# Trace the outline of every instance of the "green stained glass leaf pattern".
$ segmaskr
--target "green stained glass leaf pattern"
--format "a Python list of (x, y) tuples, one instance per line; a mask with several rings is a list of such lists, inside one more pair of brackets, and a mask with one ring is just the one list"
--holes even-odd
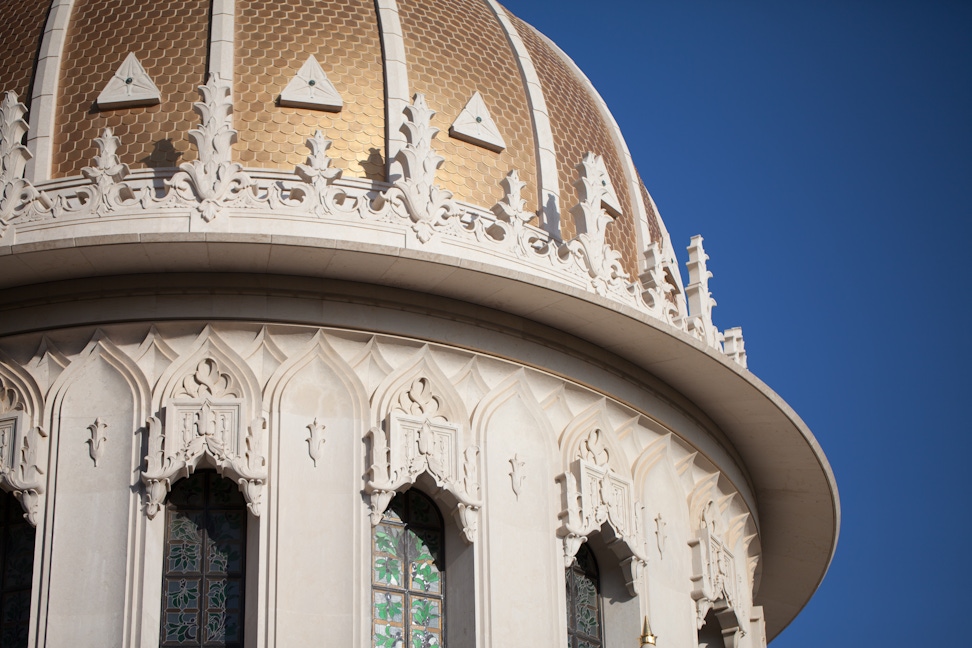
[(426, 648), (437, 647), (441, 645), (439, 636), (434, 633), (423, 631), (413, 631), (411, 637), (411, 644), (412, 648)]
[(246, 504), (235, 485), (210, 471), (199, 471), (195, 475), (176, 484), (166, 508), (167, 535), (163, 582), (163, 625), (160, 645), (166, 648), (188, 646), (199, 648), (242, 648), (242, 629), (246, 512)]
[(375, 559), (375, 569), (376, 577), (379, 582), (386, 583), (390, 585), (400, 585), (402, 580), (401, 575), (401, 564), (398, 560), (388, 557), (380, 557)]
[(439, 574), (432, 560), (422, 560), (424, 561), (411, 563), (411, 573), (412, 589), (416, 589), (424, 591), (437, 593), (439, 590)]
[(391, 554), (398, 554), (398, 537), (386, 527), (379, 527), (379, 530), (375, 532), (375, 549), (379, 552)]
[(402, 622), (403, 604), (403, 596), (394, 594), (387, 592), (375, 592), (375, 617), (380, 620)]
[(434, 600), (426, 599), (413, 599), (411, 607), (412, 626), (429, 627), (437, 627), (439, 616), (439, 602)]
[(374, 639), (374, 644), (376, 648), (402, 648), (402, 628), (386, 625), (380, 625), (376, 624)]
[(437, 509), (431, 500), (417, 491), (409, 491), (395, 497), (390, 504), (381, 524), (375, 527), (373, 532), (374, 570), (374, 624), (373, 645), (377, 648), (416, 648), (441, 647), (443, 616), (442, 586), (443, 576), (441, 570), (442, 522)]
[(169, 546), (168, 561), (168, 567), (170, 572), (199, 572), (200, 568), (200, 545), (196, 544), (173, 544)]
[(175, 609), (182, 611), (193, 610), (198, 610), (199, 590), (199, 581), (195, 580), (183, 580), (177, 581), (169, 581), (168, 585), (167, 600), (166, 604), (168, 608)]
[(212, 642), (223, 642), (226, 638), (226, 627), (227, 615), (223, 613), (215, 613), (211, 612), (207, 614), (207, 623), (206, 627), (207, 641)]
[(168, 642), (184, 642), (197, 640), (198, 632), (198, 619), (196, 614), (168, 614), (166, 617), (165, 627), (163, 628), (164, 640)]
[(186, 543), (200, 543), (202, 539), (200, 524), (197, 516), (190, 516), (179, 513), (175, 513), (169, 523), (169, 531), (171, 540)]

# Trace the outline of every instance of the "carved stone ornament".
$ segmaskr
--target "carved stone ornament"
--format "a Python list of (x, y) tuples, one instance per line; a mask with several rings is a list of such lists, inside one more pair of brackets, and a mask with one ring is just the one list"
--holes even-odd
[(202, 117), (200, 126), (190, 131), (189, 135), (198, 150), (198, 159), (181, 164), (178, 171), (166, 183), (182, 200), (198, 200), (196, 210), (205, 222), (213, 221), (223, 208), (245, 197), (244, 192), (250, 191), (254, 184), (252, 180), (242, 169), (241, 165), (232, 161), (232, 147), (237, 139), (237, 133), (232, 124), (233, 105), (230, 84), (221, 80), (218, 74), (211, 72), (205, 85), (198, 87), (203, 100), (194, 104), (194, 110)]
[(437, 229), (442, 227), (450, 218), (461, 217), (461, 212), (452, 199), (452, 193), (435, 184), (436, 172), (445, 159), (436, 153), (431, 144), (439, 131), (431, 125), (431, 119), (436, 113), (427, 106), (424, 94), (415, 94), (413, 103), (405, 107), (406, 119), (403, 124), (402, 129), (406, 136), (407, 144), (399, 152), (396, 159), (402, 164), (403, 177), (379, 197), (369, 209), (376, 208), (383, 211), (386, 207), (399, 216), (410, 219), (413, 231), (422, 243), (429, 241)]
[(525, 466), (525, 462), (521, 460), (518, 454), (516, 454), (508, 461), (511, 465), (511, 470), (509, 474), (511, 478), (511, 483), (512, 489), (517, 500), (522, 489), (524, 480), (526, 476), (523, 470)]
[(606, 228), (615, 218), (604, 209), (605, 198), (610, 199), (602, 171), (604, 162), (598, 156), (588, 152), (578, 166), (579, 178), (576, 184), (581, 201), (570, 210), (575, 220), (579, 234), (566, 244), (566, 249), (587, 271), (593, 288), (599, 295), (607, 295), (610, 291), (627, 291), (628, 277), (621, 264), (621, 254), (606, 243)]
[(160, 91), (138, 60), (134, 53), (130, 52), (115, 73), (109, 80), (96, 101), (100, 109), (112, 109), (126, 107), (152, 105), (160, 103), (161, 99)]
[(24, 511), (24, 518), (32, 525), (36, 527), (39, 520), (44, 492), (44, 484), (42, 462), (39, 453), (46, 435), (42, 428), (29, 425), (22, 401), (15, 390), (10, 387), (0, 377), (0, 485), (6, 490), (13, 493), (21, 504)]
[(14, 220), (32, 221), (53, 215), (53, 201), (45, 194), (39, 191), (28, 181), (24, 179), (24, 172), (31, 155), (23, 144), (23, 139), (29, 127), (23, 118), (26, 113), (26, 106), (18, 101), (16, 93), (6, 91), (0, 104), (0, 238)]
[(693, 575), (691, 579), (693, 588), (691, 595), (696, 604), (696, 627), (701, 628), (709, 611), (714, 610), (722, 628), (723, 637), (728, 648), (732, 648), (736, 645), (738, 638), (744, 635), (747, 621), (744, 617), (738, 597), (739, 585), (734, 557), (718, 528), (717, 519), (713, 512), (715, 505), (711, 501), (704, 510), (702, 524), (695, 538), (688, 542), (692, 553)]
[(280, 95), (280, 105), (287, 106), (336, 112), (340, 111), (344, 104), (342, 97), (327, 76), (317, 59), (311, 54), (297, 73), (291, 79)]
[(388, 415), (385, 428), (372, 428), (367, 434), (370, 447), (370, 468), (365, 490), (370, 496), (372, 525), (379, 524), (388, 505), (396, 492), (404, 490), (424, 474), (432, 478), (437, 486), (447, 492), (456, 501), (457, 521), (467, 541), (471, 543), (475, 541), (481, 504), (479, 473), (479, 446), (459, 447), (461, 428), (438, 413), (439, 401), (426, 378), (415, 379), (400, 395), (397, 405)]
[(106, 431), (109, 426), (98, 417), (92, 425), (86, 426), (91, 437), (85, 441), (89, 446), (89, 453), (96, 468), (100, 459), (103, 456), (107, 439)]
[(640, 278), (644, 289), (643, 296), (645, 302), (656, 317), (674, 326), (679, 318), (679, 314), (674, 297), (677, 288), (667, 280), (665, 267), (658, 243), (652, 242), (644, 252), (645, 269)]
[(325, 425), (319, 423), (316, 417), (312, 423), (306, 426), (309, 431), (309, 436), (306, 440), (308, 444), (308, 452), (316, 468), (318, 461), (323, 454), (323, 447), (325, 442), (324, 435)]
[(580, 546), (591, 532), (600, 531), (606, 525), (608, 545), (618, 558), (624, 572), (629, 593), (636, 596), (640, 589), (642, 573), (647, 562), (645, 544), (636, 512), (639, 508), (633, 501), (632, 495), (634, 491), (632, 482), (615, 472), (608, 464), (608, 451), (602, 444), (599, 430), (595, 430), (582, 441), (577, 457), (570, 466), (570, 470), (557, 478), (563, 487), (564, 507), (559, 516), (562, 524), (559, 534), (563, 541), (565, 566), (570, 566)]
[(342, 175), (342, 169), (331, 166), (332, 159), (327, 155), (327, 150), (333, 143), (325, 138), (319, 129), (306, 143), (311, 152), (307, 159), (307, 163), (295, 166), (295, 170), (298, 176), (311, 187), (310, 192), (300, 186), (291, 191), (291, 198), (301, 204), (305, 204), (311, 208), (316, 216), (322, 217), (342, 212), (351, 213), (341, 207), (341, 203), (346, 196), (345, 192), (334, 184)]
[(499, 153), (506, 148), (506, 144), (490, 114), (488, 109), (480, 93), (476, 91), (450, 127), (449, 132), (450, 136)]
[(207, 358), (200, 362), (195, 371), (184, 378), (181, 387), (165, 405), (163, 419), (152, 417), (148, 420), (148, 451), (141, 477), (146, 489), (146, 513), (151, 519), (158, 513), (167, 494), (176, 480), (191, 475), (200, 463), (214, 467), (218, 473), (235, 481), (246, 499), (249, 510), (256, 516), (260, 516), (263, 487), (267, 478), (267, 467), (264, 449), (266, 437), (266, 421), (258, 417), (243, 430), (244, 403), (232, 376), (221, 371), (215, 359)]
[(718, 331), (712, 320), (712, 310), (716, 303), (709, 290), (708, 281), (713, 275), (707, 268), (708, 255), (704, 251), (702, 236), (693, 236), (687, 249), (689, 254), (687, 265), (689, 276), (689, 282), (685, 288), (688, 310), (688, 317), (686, 323), (686, 330), (700, 340), (712, 347), (721, 349)]

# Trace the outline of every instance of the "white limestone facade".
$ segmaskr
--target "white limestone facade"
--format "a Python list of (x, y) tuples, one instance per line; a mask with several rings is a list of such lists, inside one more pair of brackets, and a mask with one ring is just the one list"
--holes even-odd
[(0, 594), (2, 646), (90, 647), (223, 646), (344, 646), (761, 648), (791, 622), (819, 585), (834, 553), (841, 518), (836, 485), (824, 453), (800, 417), (749, 370), (741, 329), (715, 327), (706, 253), (698, 236), (687, 246), (687, 283), (683, 283), (672, 243), (607, 107), (566, 55), (492, 0), (186, 1), (126, 8), (108, 0), (11, 4), (0, 32), (0, 49), (12, 64), (0, 78), (0, 278), (0, 473), (3, 568), (20, 569), (20, 581)]

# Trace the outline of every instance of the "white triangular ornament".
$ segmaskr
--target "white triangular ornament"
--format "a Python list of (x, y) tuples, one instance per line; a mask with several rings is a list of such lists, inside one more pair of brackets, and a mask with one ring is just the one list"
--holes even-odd
[(595, 156), (595, 175), (596, 181), (601, 183), (604, 193), (602, 196), (602, 203), (613, 216), (618, 217), (621, 215), (621, 209), (620, 202), (607, 170), (602, 156)]
[(340, 94), (329, 80), (321, 66), (312, 54), (280, 94), (280, 105), (294, 107), (314, 109), (335, 112), (340, 111), (343, 106), (343, 100)]
[(476, 91), (451, 126), (449, 132), (450, 136), (497, 152), (501, 151), (506, 148), (505, 142), (490, 115), (482, 96)]
[(161, 97), (159, 90), (133, 53), (129, 53), (115, 73), (108, 82), (97, 99), (98, 108), (111, 109), (126, 107), (152, 105), (160, 103)]

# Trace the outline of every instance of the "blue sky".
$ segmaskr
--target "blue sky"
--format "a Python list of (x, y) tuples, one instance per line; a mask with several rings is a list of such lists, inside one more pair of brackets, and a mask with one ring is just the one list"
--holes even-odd
[(972, 2), (871, 0), (759, 1), (639, 0), (508, 0), (503, 4), (556, 41), (588, 75), (611, 108), (684, 263), (684, 249), (693, 233), (704, 235), (719, 328), (743, 325), (751, 369), (786, 399), (812, 428), (834, 468), (841, 494), (843, 520), (837, 553), (822, 587), (798, 619), (772, 644), (774, 648), (968, 646), (964, 596), (970, 576), (968, 479), (972, 428), (962, 408), (969, 398), (972, 333), (967, 249), (972, 239)]

